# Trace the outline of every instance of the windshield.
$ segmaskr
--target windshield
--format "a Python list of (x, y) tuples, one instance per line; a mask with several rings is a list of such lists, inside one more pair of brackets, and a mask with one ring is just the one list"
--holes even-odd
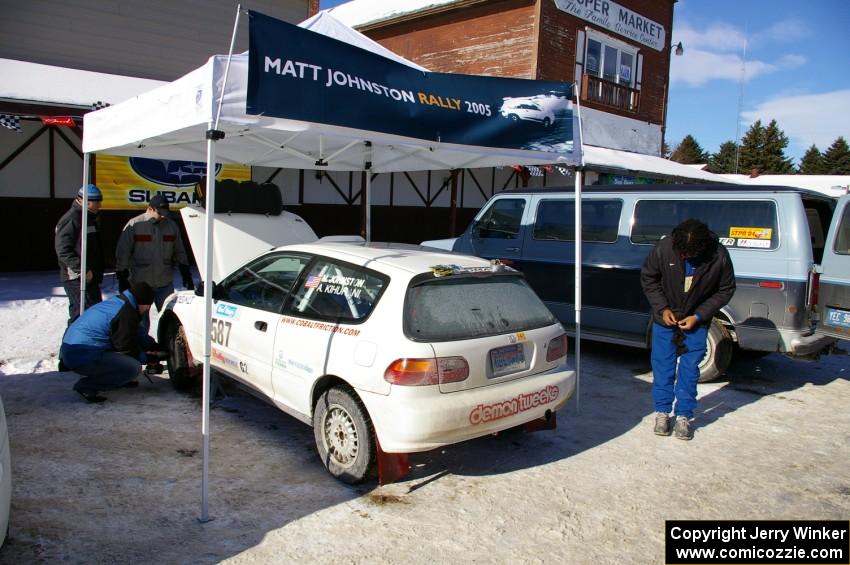
[(475, 338), (527, 330), (547, 326), (556, 322), (553, 316), (524, 280), (518, 276), (497, 275), (486, 277), (443, 277), (410, 287), (407, 292), (404, 324), (406, 336), (417, 341), (444, 341)]

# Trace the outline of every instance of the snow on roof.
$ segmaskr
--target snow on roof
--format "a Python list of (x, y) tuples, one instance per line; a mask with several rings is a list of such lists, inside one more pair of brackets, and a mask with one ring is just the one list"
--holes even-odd
[(322, 10), (312, 17), (298, 24), (299, 27), (313, 31), (374, 53), (397, 62), (414, 68), (421, 71), (427, 71), (427, 69), (397, 54), (340, 21), (330, 10)]
[(29, 103), (53, 104), (67, 106), (78, 106), (90, 109), (94, 102), (118, 103), (165, 84), (161, 81), (58, 67), (16, 60), (0, 58), (0, 76), (4, 77), (0, 84), (0, 98)]
[(784, 186), (807, 189), (819, 192), (835, 198), (850, 192), (850, 175), (762, 175), (755, 177), (742, 174), (721, 174), (716, 176), (735, 182), (752, 185)]
[(716, 183), (740, 182), (735, 179), (724, 178), (725, 175), (718, 175), (656, 156), (585, 145), (583, 149), (583, 156), (584, 164), (593, 168), (601, 168), (617, 170), (624, 170), (635, 173), (645, 173), (675, 178), (706, 181)]
[(335, 18), (352, 27), (390, 19), (403, 15), (458, 2), (460, 0), (394, 0), (390, 2), (383, 0), (352, 0), (328, 10)]

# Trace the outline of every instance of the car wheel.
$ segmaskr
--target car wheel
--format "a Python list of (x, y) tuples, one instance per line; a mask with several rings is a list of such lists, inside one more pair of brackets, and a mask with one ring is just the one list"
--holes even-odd
[(186, 391), (195, 388), (198, 384), (188, 358), (185, 334), (182, 325), (177, 324), (168, 335), (168, 350), (167, 365), (170, 381), (175, 389), (181, 391)]
[(726, 371), (731, 362), (733, 351), (733, 343), (730, 334), (720, 321), (715, 318), (712, 321), (708, 333), (706, 347), (706, 353), (699, 365), (700, 374), (699, 377), (699, 382), (709, 382), (717, 379)]
[(551, 124), (552, 123), (549, 117), (544, 117), (543, 122), (542, 122), (544, 127), (548, 128)]
[(513, 121), (515, 122), (519, 120), (519, 116), (516, 114), (509, 114), (508, 118)]
[(318, 453), (328, 471), (336, 478), (346, 483), (353, 484), (361, 482), (372, 477), (376, 469), (376, 446), (372, 424), (367, 412), (359, 398), (348, 388), (336, 387), (328, 390), (320, 398), (314, 411), (313, 419), (314, 435)]

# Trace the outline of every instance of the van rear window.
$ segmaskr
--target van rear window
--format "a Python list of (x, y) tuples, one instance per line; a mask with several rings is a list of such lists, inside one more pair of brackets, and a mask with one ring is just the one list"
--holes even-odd
[(442, 277), (418, 284), (414, 284), (408, 289), (404, 309), (404, 329), (406, 336), (415, 341), (444, 341), (475, 338), (543, 327), (556, 323), (555, 318), (523, 279), (516, 275), (496, 275), (484, 277)]
[(775, 203), (771, 201), (705, 200), (679, 199), (681, 200), (642, 200), (637, 202), (632, 225), (631, 242), (638, 244), (654, 244), (663, 236), (668, 235), (676, 225), (687, 219), (695, 218), (705, 222), (727, 248), (764, 250), (777, 248), (779, 241)]
[(850, 255), (850, 205), (844, 207), (844, 210), (840, 221), (837, 225), (837, 229), (834, 246), (834, 250), (836, 254), (845, 255)]

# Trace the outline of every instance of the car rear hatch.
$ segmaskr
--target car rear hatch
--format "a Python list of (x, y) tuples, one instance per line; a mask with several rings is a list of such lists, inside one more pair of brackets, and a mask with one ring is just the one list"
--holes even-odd
[(811, 300), (818, 307), (819, 318), (817, 330), (820, 334), (841, 339), (850, 339), (850, 194), (839, 199), (826, 240), (816, 292), (810, 292)]
[(545, 372), (565, 364), (567, 343), (563, 329), (518, 272), (510, 271), (463, 273), (439, 277), (417, 277), (410, 285), (405, 302), (404, 324), (407, 337), (417, 342), (428, 342), (433, 349), (439, 372), (439, 390), (448, 393), (488, 386)]

